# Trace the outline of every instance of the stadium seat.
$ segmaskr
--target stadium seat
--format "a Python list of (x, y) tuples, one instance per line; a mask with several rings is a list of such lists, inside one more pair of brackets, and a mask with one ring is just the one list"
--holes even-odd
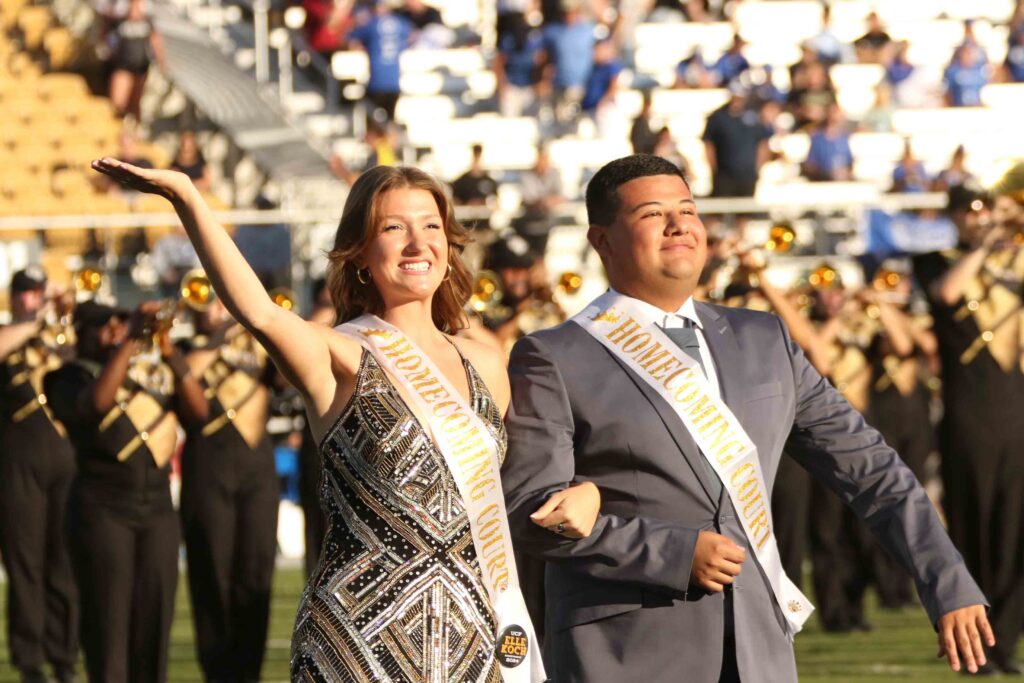
[(714, 23), (661, 23), (639, 24), (636, 28), (636, 45), (635, 64), (638, 72), (651, 75), (666, 71), (673, 72), (679, 61), (690, 55), (696, 47), (700, 46), (706, 60), (715, 59), (733, 43), (734, 29), (731, 24), (724, 22)]
[(22, 8), (18, 13), (17, 24), (22, 34), (25, 47), (29, 50), (36, 50), (41, 47), (43, 35), (51, 25), (53, 19), (49, 8), (45, 6), (28, 6)]
[(430, 72), (444, 70), (452, 75), (465, 76), (485, 70), (487, 66), (480, 50), (475, 48), (456, 48), (452, 49), (411, 49), (403, 51), (400, 56), (400, 66), (402, 74)]
[(790, 0), (786, 2), (749, 1), (737, 4), (733, 19), (738, 27), (740, 35), (750, 43), (768, 43), (797, 44), (818, 34), (821, 30), (822, 8), (821, 3), (815, 0)]
[(795, 204), (846, 204), (859, 205), (877, 201), (879, 196), (878, 188), (869, 183), (857, 182), (797, 182), (774, 185), (757, 185), (756, 198), (765, 205), (784, 207)]
[(332, 73), (336, 79), (364, 84), (369, 80), (369, 62), (366, 53), (360, 50), (355, 51), (339, 51), (332, 54), (331, 59), (331, 67)]
[(36, 92), (40, 98), (47, 102), (68, 100), (75, 101), (89, 97), (91, 93), (84, 77), (74, 73), (47, 73), (42, 76), (36, 84)]
[(60, 69), (66, 67), (71, 61), (75, 54), (77, 47), (75, 39), (70, 30), (61, 26), (48, 28), (43, 37), (43, 46), (46, 51), (50, 69)]

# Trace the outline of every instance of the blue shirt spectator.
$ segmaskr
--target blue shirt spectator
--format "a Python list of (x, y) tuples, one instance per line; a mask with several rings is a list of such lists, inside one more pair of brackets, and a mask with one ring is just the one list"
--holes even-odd
[(675, 88), (709, 88), (715, 86), (715, 76), (705, 62), (699, 45), (691, 54), (680, 61), (676, 68), (676, 79)]
[(912, 158), (901, 161), (893, 171), (893, 192), (919, 193), (928, 191), (930, 184), (930, 180), (921, 161)]
[(952, 106), (981, 106), (981, 90), (989, 81), (989, 67), (980, 57), (979, 49), (969, 45), (963, 45), (959, 50), (956, 58), (946, 70), (944, 80), (947, 91), (948, 103)]
[(386, 12), (371, 17), (367, 22), (356, 28), (349, 34), (350, 40), (357, 41), (366, 50), (369, 61), (370, 73), (366, 91), (378, 93), (400, 93), (400, 54), (407, 48), (413, 29), (412, 25), (406, 18)]
[(553, 84), (556, 88), (563, 89), (585, 86), (593, 63), (594, 33), (594, 24), (588, 20), (572, 16), (567, 11), (567, 22), (550, 24), (543, 29), (544, 46), (550, 60), (554, 66)]
[(514, 32), (506, 33), (501, 39), (499, 49), (503, 58), (504, 75), (510, 84), (520, 87), (527, 87), (537, 83), (537, 56), (544, 45), (543, 37), (539, 31), (533, 30), (528, 30), (517, 36)]
[(853, 163), (852, 153), (849, 144), (849, 135), (846, 130), (845, 119), (841, 110), (837, 105), (832, 105), (829, 110), (826, 124), (812, 135), (810, 148), (804, 167), (805, 174), (812, 180), (837, 181), (849, 179)]
[(622, 61), (615, 55), (610, 43), (606, 41), (600, 43), (595, 53), (599, 53), (604, 50), (603, 54), (595, 54), (595, 62), (588, 78), (581, 103), (581, 110), (589, 112), (593, 112), (612, 88), (624, 67)]
[(1018, 29), (1011, 32), (1010, 38), (1010, 42), (1005, 62), (1005, 67), (1010, 78), (1015, 82), (1024, 82), (1024, 30)]
[(914, 69), (907, 56), (909, 45), (905, 40), (900, 45), (896, 54), (886, 65), (886, 78), (889, 83), (894, 86), (898, 85), (905, 80), (910, 77)]
[(717, 61), (711, 68), (718, 83), (724, 87), (751, 67), (742, 53), (742, 49), (745, 44), (739, 35), (735, 35), (733, 44)]

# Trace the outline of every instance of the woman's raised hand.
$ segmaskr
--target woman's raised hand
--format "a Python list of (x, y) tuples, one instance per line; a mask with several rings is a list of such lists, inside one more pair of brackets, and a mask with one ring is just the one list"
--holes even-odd
[(117, 182), (126, 187), (145, 193), (160, 195), (170, 200), (182, 197), (192, 188), (191, 180), (183, 172), (168, 170), (143, 168), (108, 157), (92, 161), (92, 168), (110, 177)]
[(535, 524), (568, 538), (584, 538), (589, 536), (597, 520), (600, 509), (601, 497), (598, 488), (592, 482), (584, 482), (552, 494), (540, 508), (529, 516)]

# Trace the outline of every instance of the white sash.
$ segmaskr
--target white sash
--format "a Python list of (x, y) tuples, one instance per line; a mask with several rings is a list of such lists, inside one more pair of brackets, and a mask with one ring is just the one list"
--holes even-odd
[(750, 545), (769, 581), (775, 598), (787, 620), (790, 636), (800, 631), (814, 607), (786, 575), (782, 566), (771, 517), (770, 497), (762, 474), (756, 447), (724, 402), (709, 391), (708, 382), (696, 361), (683, 351), (628, 298), (609, 290), (571, 320), (586, 330), (626, 364), (664, 399), (679, 417), (722, 482), (734, 506)]
[(418, 413), (426, 417), (425, 431), (432, 435), (456, 483), (465, 506), (480, 569), (499, 626), (495, 641), (495, 651), (504, 683), (529, 683), (544, 681), (546, 677), (534, 630), (520, 589), (499, 473), (498, 446), (483, 422), (426, 354), (398, 329), (374, 315), (364, 315), (335, 328), (364, 346), (412, 398)]

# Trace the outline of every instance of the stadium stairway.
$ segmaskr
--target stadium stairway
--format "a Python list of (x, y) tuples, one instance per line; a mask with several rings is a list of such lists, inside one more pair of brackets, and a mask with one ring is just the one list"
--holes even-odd
[(237, 66), (210, 37), (207, 32), (177, 13), (173, 6), (160, 4), (154, 8), (158, 28), (164, 36), (168, 67), (168, 76), (204, 114), (229, 135), (238, 147), (251, 157), (270, 178), (280, 182), (293, 181), (297, 178), (325, 178), (331, 175), (327, 162), (328, 150), (315, 147), (309, 135), (287, 118), (275, 96), (263, 93), (252, 75)]

